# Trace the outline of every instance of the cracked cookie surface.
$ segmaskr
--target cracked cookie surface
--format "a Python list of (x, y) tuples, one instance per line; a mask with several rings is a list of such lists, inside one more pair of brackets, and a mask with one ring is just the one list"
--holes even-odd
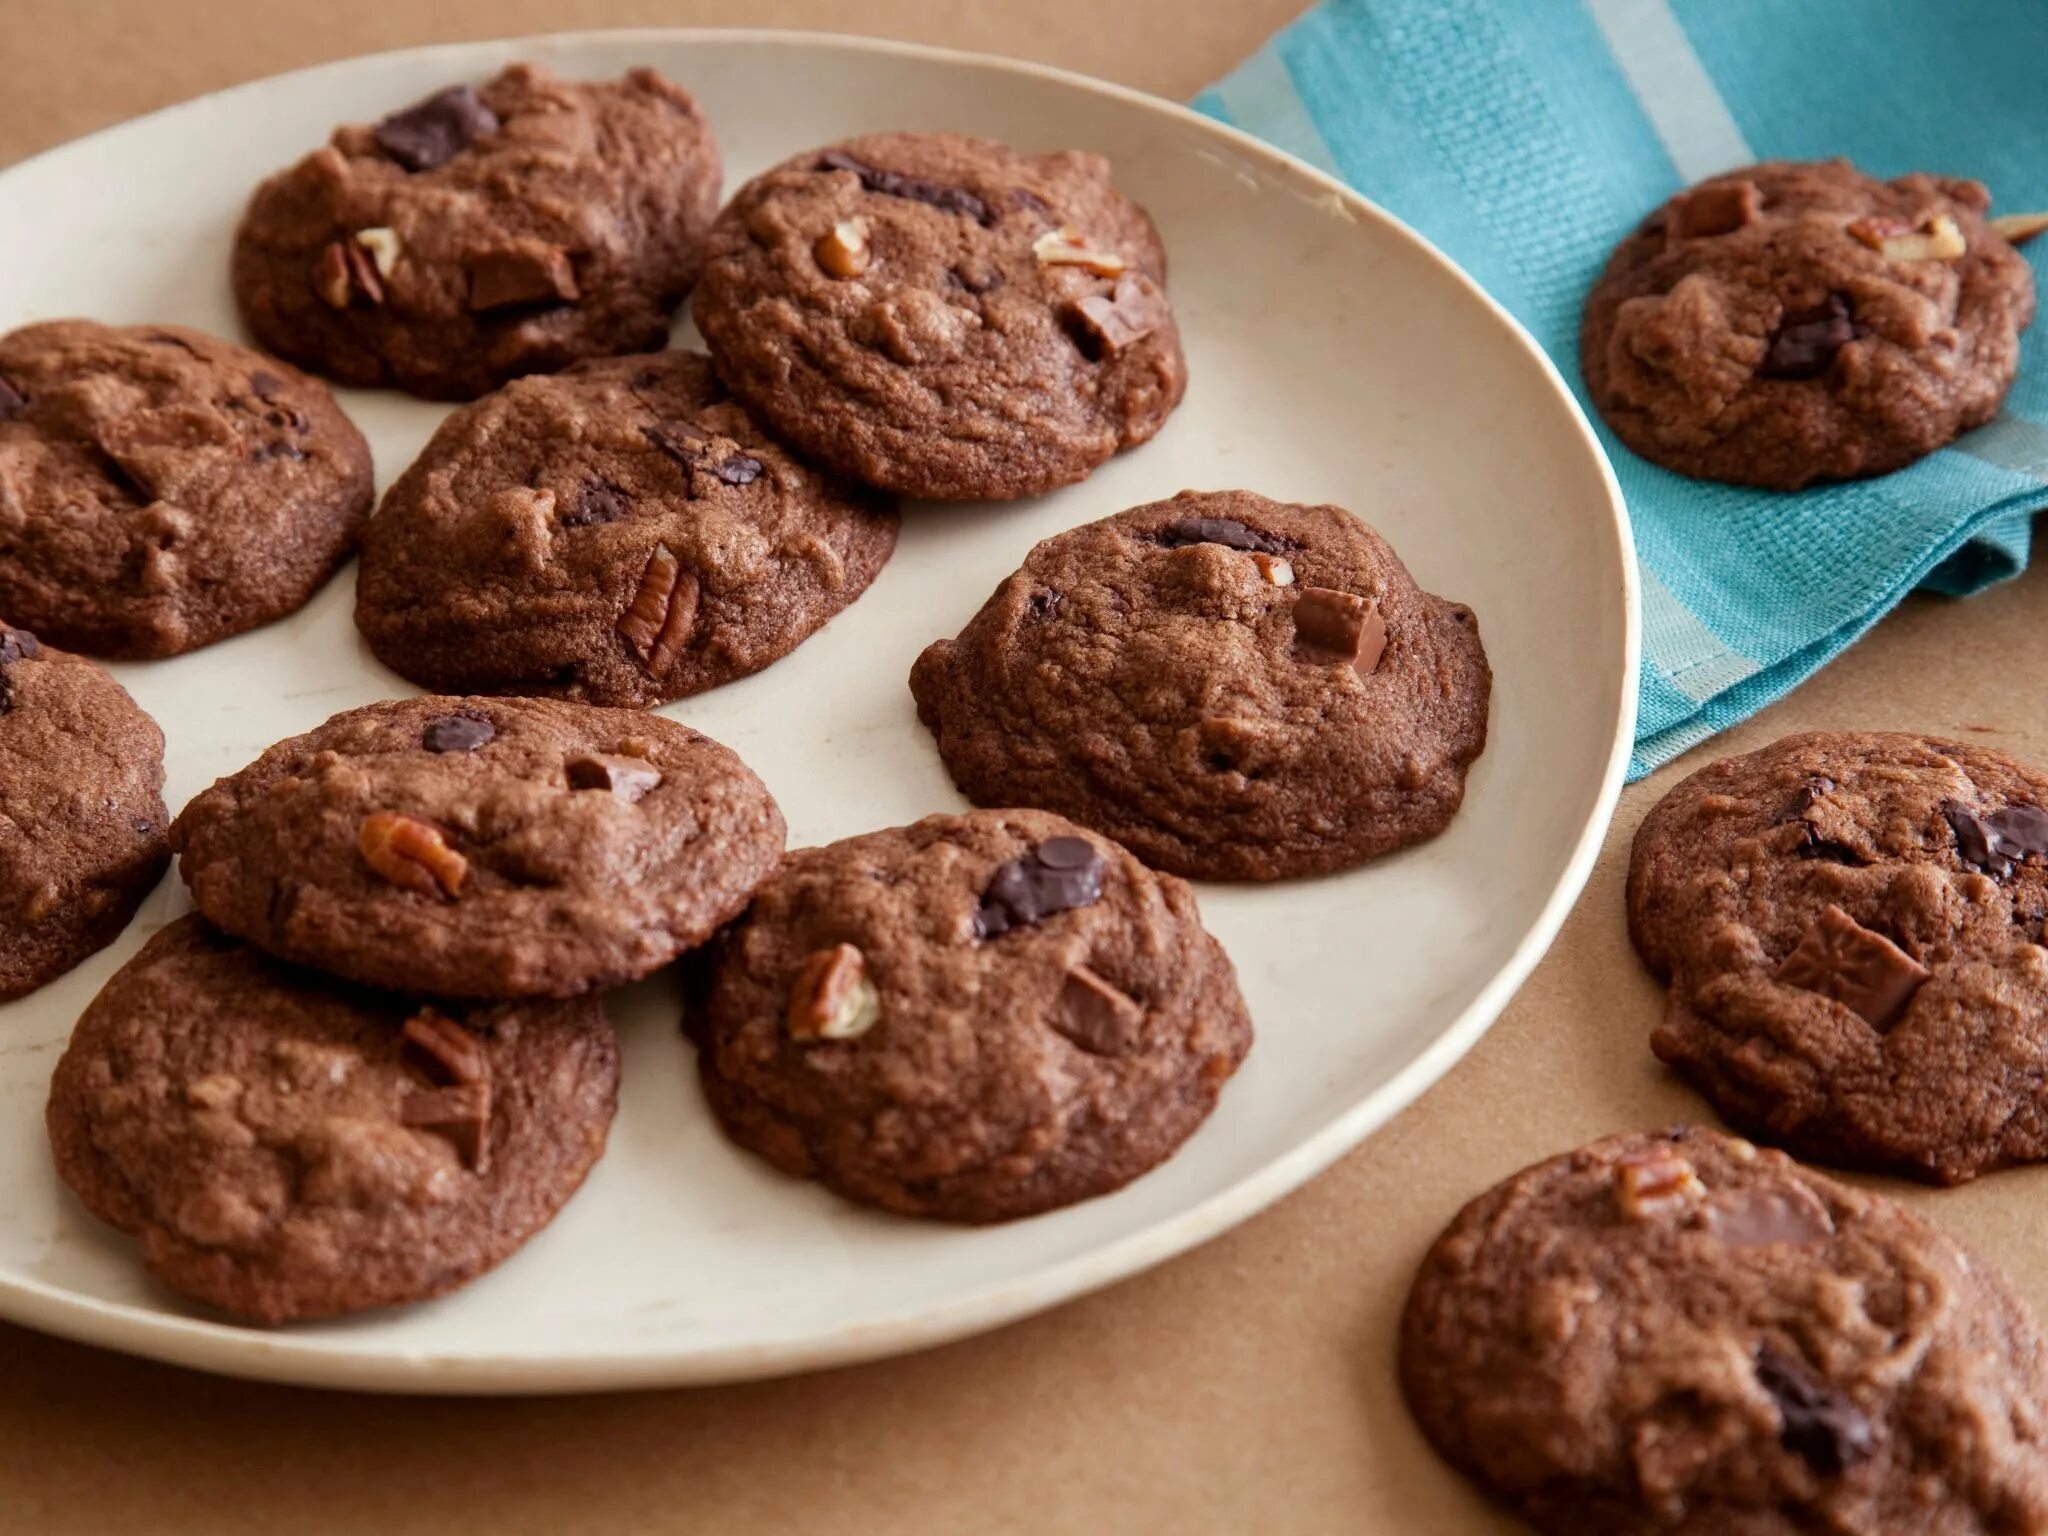
[(1035, 547), (956, 639), (934, 643), (915, 662), (910, 686), (954, 782), (977, 805), (1039, 805), (1109, 833), (1155, 867), (1192, 878), (1271, 879), (1338, 870), (1441, 832), (1462, 802), (1466, 769), (1485, 745), (1491, 677), (1472, 610), (1421, 591), (1386, 542), (1342, 508), (1290, 505), (1235, 491), (1186, 493), (1059, 534)]
[(251, 1322), (275, 1324), (421, 1300), (459, 1287), (507, 1258), (559, 1212), (603, 1152), (617, 1097), (618, 1051), (599, 999), (431, 1007), (283, 966), (193, 914), (163, 929), (113, 978), (82, 1017), (52, 1079), (46, 1121), (58, 1172), (94, 1215), (136, 1238), (147, 1270), (168, 1287)]
[(846, 1197), (910, 1215), (983, 1223), (1026, 1216), (1112, 1191), (1166, 1159), (1202, 1122), (1251, 1044), (1251, 1028), (1229, 959), (1202, 928), (1192, 892), (1181, 881), (1152, 873), (1122, 848), (1041, 811), (1005, 811), (941, 817), (792, 853), (749, 910), (706, 954), (686, 1023), (698, 1043), (704, 1091), (730, 1137), (789, 1174), (817, 1179)]
[(726, 395), (704, 356), (676, 351), (578, 364), (562, 373), (519, 380), (450, 416), (385, 498), (364, 537), (356, 620), (375, 653), (407, 678), (438, 691), (549, 695), (619, 706), (650, 706), (752, 673), (787, 653), (863, 592), (893, 551), (899, 521), (885, 501), (800, 464)]
[(342, 713), (312, 732), (274, 746), (253, 764), (196, 797), (174, 823), (170, 839), (198, 907), (215, 923), (276, 955), (367, 984), (420, 994), (472, 997), (570, 996), (643, 977), (701, 942), (739, 912), (783, 851), (785, 824), (766, 788), (726, 747), (662, 717), (555, 701), (427, 696)]
[(234, 291), (250, 329), (264, 345), (348, 384), (390, 384), (433, 399), (470, 399), (520, 374), (557, 369), (580, 358), (647, 351), (666, 344), (672, 312), (696, 277), (702, 238), (717, 207), (722, 168), (712, 131), (691, 95), (647, 68), (608, 82), (569, 82), (536, 65), (513, 64), (480, 86), (456, 85), (372, 125), (345, 125), (322, 147), (259, 186), (244, 216), (232, 254)]
[(751, 413), (810, 457), (862, 483), (916, 498), (1001, 499), (1031, 495), (1080, 479), (1116, 453), (1155, 435), (1186, 389), (1186, 367), (1165, 286), (1166, 255), (1148, 215), (1111, 186), (1109, 162), (1086, 152), (1028, 155), (997, 143), (948, 134), (890, 134), (865, 137), (797, 157), (743, 186), (713, 226), (692, 311), (722, 376)]
[(368, 446), (323, 385), (275, 359), (184, 327), (111, 327), (80, 319), (32, 324), (0, 338), (0, 614), (55, 644), (102, 657), (147, 658), (179, 654), (273, 621), (302, 607), (347, 557), (372, 506), (372, 467)]
[(2048, 1011), (2048, 948), (2043, 947), (2048, 881), (2048, 778), (1992, 750), (1901, 733), (1807, 733), (1708, 766), (1679, 783), (1652, 809), (1635, 836), (1628, 885), (1629, 926), (1638, 951), (1670, 988), (1665, 1018), (1651, 1038), (1654, 1051), (1700, 1089), (1731, 1124), (1813, 1159), (1955, 1183), (2003, 1165), (2048, 1159)]
[(0, 623), (0, 1002), (24, 995), (61, 975), (117, 937), (164, 872), (168, 859), (163, 733), (112, 677), (94, 663), (42, 646), (31, 633)]
[(1525, 1170), (1470, 1203), (1431, 1248), (1412, 1287), (1401, 1328), (1400, 1373), (1407, 1402), (1436, 1450), (1543, 1531), (1578, 1536), (1782, 1536), (1821, 1531), (1977, 1536), (2048, 1528), (2048, 1355), (2035, 1322), (2003, 1276), (1902, 1206), (1707, 1129), (1616, 1135)]
[(1607, 422), (1633, 451), (1680, 474), (1776, 489), (1883, 474), (1915, 461), (1996, 415), (2018, 367), (2019, 336), (2034, 314), (2035, 292), (2030, 266), (1984, 218), (1991, 197), (1979, 182), (1919, 174), (1881, 182), (1837, 160), (1814, 163), (1771, 162), (1717, 176), (1674, 197), (1620, 244), (1585, 303), (1581, 362), (1589, 394)]

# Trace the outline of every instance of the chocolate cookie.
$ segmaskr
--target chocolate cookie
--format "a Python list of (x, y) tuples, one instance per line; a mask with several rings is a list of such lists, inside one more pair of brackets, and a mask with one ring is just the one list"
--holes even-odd
[(1428, 1253), (1409, 1298), (1400, 1339), (1400, 1377), (1411, 1409), (1436, 1450), (1543, 1531), (1568, 1536), (1795, 1536), (1823, 1531), (1971, 1536), (2048, 1530), (2048, 1356), (2034, 1321), (2003, 1276), (1897, 1203), (1808, 1172), (1784, 1157), (1708, 1130), (1617, 1135), (1525, 1170), (1468, 1205)]
[(168, 861), (163, 734), (114, 679), (95, 664), (42, 646), (30, 632), (0, 624), (0, 1002), (30, 993), (113, 941), (161, 876)]
[(1882, 182), (1836, 160), (1817, 163), (1771, 162), (1715, 177), (1674, 197), (1620, 244), (1586, 302), (1580, 346), (1589, 397), (1630, 449), (1680, 474), (1776, 489), (1883, 474), (1911, 463), (1995, 416), (2016, 373), (2020, 334), (2035, 313), (2032, 271), (1984, 212), (1991, 198), (1981, 183), (1919, 174)]
[(1462, 803), (1465, 771), (1484, 747), (1491, 676), (1471, 610), (1420, 591), (1387, 543), (1343, 509), (1282, 504), (1243, 491), (1181, 495), (1060, 534), (1038, 545), (957, 638), (929, 646), (914, 666), (910, 686), (956, 785), (977, 805), (1041, 805), (1115, 836), (1154, 867), (1192, 878), (1271, 879), (1340, 869), (1439, 833)]
[(160, 932), (110, 982), (80, 1020), (52, 1081), (46, 1121), (58, 1172), (94, 1215), (137, 1238), (147, 1270), (166, 1286), (251, 1322), (274, 1324), (426, 1299), (457, 1288), (506, 1259), (555, 1216), (602, 1154), (617, 1100), (617, 1050), (598, 998), (446, 1008), (343, 985), (275, 962), (190, 915)]
[(1080, 480), (1118, 451), (1152, 438), (1184, 393), (1187, 373), (1165, 288), (1165, 253), (1148, 215), (1111, 186), (1108, 161), (1079, 151), (1030, 156), (993, 142), (948, 134), (884, 134), (796, 157), (744, 186), (712, 226), (693, 315), (727, 384), (755, 416), (817, 461), (861, 482), (913, 497), (1005, 500)]
[(372, 466), (367, 444), (320, 383), (273, 359), (196, 331), (174, 326), (113, 327), (74, 319), (31, 325), (0, 338), (0, 613), (60, 645), (102, 656), (138, 658), (176, 655), (265, 624), (300, 608), (347, 557), (372, 503)]
[(724, 746), (662, 717), (542, 700), (429, 697), (381, 703), (339, 715), (312, 732), (273, 747), (254, 764), (196, 797), (174, 823), (170, 838), (199, 909), (218, 925), (281, 957), (371, 985), (434, 995), (489, 998), (566, 997), (644, 976), (701, 942), (741, 910), (783, 851), (784, 820), (761, 782)]
[(696, 277), (702, 238), (716, 209), (722, 169), (712, 132), (691, 96), (647, 68), (613, 82), (569, 82), (533, 65), (515, 63), (481, 86), (456, 85), (372, 125), (339, 127), (329, 144), (259, 186), (243, 219), (233, 254), (233, 286), (247, 323), (264, 345), (346, 383), (399, 387), (435, 399), (470, 399), (519, 374), (556, 369), (583, 357), (648, 351), (666, 344), (671, 313)]
[(887, 504), (798, 463), (727, 398), (705, 357), (676, 351), (576, 365), (560, 375), (523, 379), (447, 418), (423, 454), (389, 491), (365, 536), (356, 622), (379, 657), (405, 676), (436, 690), (559, 695), (610, 705), (651, 706), (758, 670), (791, 650), (866, 589), (894, 548), (898, 520)]
[(2048, 1051), (2048, 948), (2043, 948), (2048, 876), (2048, 779), (1995, 752), (1910, 734), (1810, 733), (1708, 766), (1680, 783), (1653, 809), (1636, 834), (1628, 887), (1629, 926), (1639, 952), (1671, 989), (1665, 1019), (1651, 1043), (1737, 1126), (1817, 1160), (1956, 1183), (2002, 1165), (2048, 1158), (2048, 1084), (2032, 1066)]
[(1122, 849), (1043, 812), (1013, 811), (944, 816), (795, 853), (711, 951), (689, 1018), (708, 1099), (731, 1138), (789, 1174), (817, 1179), (848, 1198), (908, 1214), (970, 1223), (1025, 1217), (1114, 1190), (1163, 1161), (1200, 1125), (1251, 1044), (1251, 1028), (1229, 959), (1202, 928), (1192, 893), (1181, 881), (1152, 874)]

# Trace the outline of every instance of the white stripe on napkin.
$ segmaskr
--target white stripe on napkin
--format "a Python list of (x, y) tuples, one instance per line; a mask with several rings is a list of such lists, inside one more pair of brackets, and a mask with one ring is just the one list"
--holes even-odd
[(2027, 419), (2007, 414), (2001, 416), (1989, 424), (1958, 439), (1953, 447), (1983, 462), (2048, 482), (2048, 429)]
[(1258, 51), (1215, 88), (1232, 121), (1318, 169), (1342, 179), (1342, 174), (1320, 131), (1299, 96), (1277, 46)]
[(1587, 0), (1588, 7), (1612, 54), (1669, 155), (1681, 181), (1688, 183), (1749, 163), (1756, 159), (1666, 0)]
[(1654, 659), (1668, 682), (1695, 703), (1702, 703), (1760, 670), (1758, 662), (1729, 650), (1711, 630), (1669, 590), (1647, 564), (1639, 561), (1644, 650)]

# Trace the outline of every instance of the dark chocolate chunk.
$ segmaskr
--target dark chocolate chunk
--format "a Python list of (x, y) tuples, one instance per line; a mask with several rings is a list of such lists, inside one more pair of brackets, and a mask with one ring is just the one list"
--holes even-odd
[(714, 472), (719, 480), (728, 485), (737, 487), (750, 484), (759, 477), (763, 470), (762, 462), (745, 453), (734, 453), (723, 460), (717, 465)]
[(561, 514), (560, 521), (565, 527), (580, 527), (613, 522), (626, 515), (630, 507), (630, 498), (622, 489), (605, 480), (591, 479), (579, 488), (575, 505)]
[(41, 646), (34, 635), (27, 631), (0, 625), (0, 716), (13, 710), (15, 685), (11, 674), (13, 666), (21, 660), (37, 657)]
[(1062, 607), (1066, 596), (1061, 592), (1047, 589), (1034, 592), (1026, 601), (1026, 618), (1036, 621), (1048, 619)]
[(1016, 206), (1039, 214), (1050, 215), (1052, 210), (1042, 197), (1026, 188), (1013, 188), (1011, 194), (1012, 201)]
[(0, 377), (0, 422), (10, 420), (20, 415), (26, 410), (28, 402), (25, 396), (7, 379)]
[(497, 131), (500, 121), (469, 84), (448, 88), (382, 120), (373, 131), (373, 138), (380, 148), (409, 172), (429, 170), (444, 164), (475, 141)]
[(1986, 817), (1958, 803), (1948, 801), (1942, 810), (1954, 833), (1959, 858), (1995, 878), (2005, 879), (2024, 858), (2048, 856), (2048, 810), (2025, 804), (2010, 805)]
[(1076, 837), (1055, 837), (1037, 845), (1027, 853), (998, 867), (979, 901), (974, 921), (976, 936), (987, 940), (1017, 928), (1034, 925), (1056, 914), (1092, 904), (1101, 897), (1107, 866), (1090, 842)]
[(1848, 299), (1840, 293), (1831, 293), (1821, 307), (1785, 317), (1771, 338), (1765, 359), (1759, 371), (1763, 377), (1786, 379), (1810, 379), (1826, 373), (1840, 348), (1854, 338), (1853, 316)]
[(454, 714), (438, 717), (428, 723), (423, 732), (422, 745), (426, 750), (439, 754), (473, 752), (493, 741), (496, 735), (495, 726), (488, 720), (468, 714)]
[(1838, 906), (1830, 905), (1821, 912), (1774, 974), (1776, 981), (1825, 996), (1849, 1008), (1881, 1032), (1896, 1022), (1930, 972), (1884, 936), (1860, 925)]
[(284, 381), (278, 376), (266, 370), (253, 371), (250, 377), (250, 390), (258, 399), (268, 402), (277, 399), (284, 389)]
[(280, 458), (302, 461), (306, 458), (306, 453), (295, 445), (278, 441), (257, 446), (250, 454), (251, 462), (261, 463)]
[(1759, 1345), (1755, 1360), (1756, 1380), (1777, 1406), (1781, 1417), (1780, 1444), (1803, 1458), (1814, 1471), (1827, 1477), (1840, 1476), (1849, 1466), (1868, 1457), (1875, 1449), (1876, 1433), (1867, 1415), (1851, 1400), (1812, 1370), (1804, 1360), (1766, 1341)]
[(674, 423), (665, 426), (640, 428), (642, 435), (649, 443), (686, 470), (701, 464), (705, 456), (703, 445), (708, 439), (702, 432), (686, 423)]
[(1243, 551), (1276, 554), (1292, 551), (1298, 547), (1294, 542), (1254, 529), (1243, 523), (1232, 519), (1199, 517), (1179, 520), (1158, 531), (1152, 538), (1162, 546), (1172, 549), (1203, 543), (1212, 543)]
[(858, 176), (864, 188), (871, 192), (916, 201), (953, 213), (972, 218), (985, 227), (993, 224), (995, 216), (984, 200), (969, 190), (871, 166), (842, 151), (832, 150), (822, 156), (818, 165), (821, 170), (848, 171)]
[(1811, 776), (1795, 797), (1790, 809), (1791, 815), (1795, 817), (1803, 816), (1836, 788), (1836, 781), (1825, 775)]
[(1861, 867), (1867, 862), (1857, 851), (1842, 843), (1823, 837), (1811, 823), (1801, 823), (1802, 840), (1793, 850), (1795, 857), (1806, 860), (1828, 862), (1851, 867)]

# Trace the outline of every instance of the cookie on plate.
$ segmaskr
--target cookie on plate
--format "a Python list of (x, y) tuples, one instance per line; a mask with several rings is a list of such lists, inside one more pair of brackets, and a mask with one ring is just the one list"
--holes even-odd
[(2048, 1356), (2034, 1320), (2002, 1275), (1897, 1203), (1807, 1171), (1783, 1156), (1711, 1131), (1685, 1128), (1614, 1136), (1527, 1169), (1470, 1203), (1437, 1241), (1414, 1282), (1400, 1332), (1400, 1376), (1409, 1407), (1440, 1454), (1542, 1530), (1566, 1536), (1788, 1536), (1820, 1530), (1968, 1535), (2048, 1529)]
[(32, 324), (0, 337), (0, 613), (54, 644), (104, 657), (145, 658), (176, 655), (270, 622), (301, 608), (347, 557), (372, 504), (373, 486), (369, 447), (322, 384), (273, 359), (194, 330), (172, 326), (111, 327), (83, 319)]
[(1182, 494), (1057, 535), (1036, 547), (955, 640), (935, 642), (916, 661), (910, 686), (955, 783), (975, 804), (1046, 807), (1108, 833), (1156, 868), (1192, 878), (1269, 879), (1334, 871), (1438, 834), (1461, 805), (1466, 770), (1485, 745), (1491, 676), (1471, 610), (1420, 590), (1388, 544), (1339, 507), (1290, 505), (1235, 491)]
[(713, 135), (692, 96), (648, 69), (636, 69), (612, 82), (568, 82), (537, 66), (515, 63), (479, 87), (455, 85), (374, 124), (339, 127), (330, 143), (259, 186), (242, 221), (233, 252), (233, 288), (248, 324), (262, 344), (347, 384), (389, 384), (435, 399), (470, 399), (520, 374), (556, 369), (580, 358), (647, 351), (665, 344), (672, 311), (696, 277), (702, 238), (717, 207), (722, 168)]
[(112, 677), (89, 661), (42, 647), (32, 633), (0, 623), (0, 1002), (22, 996), (64, 973), (115, 939), (163, 873), (168, 860), (163, 733)]
[(643, 977), (703, 941), (740, 910), (783, 852), (785, 823), (763, 784), (728, 749), (663, 717), (545, 700), (427, 697), (378, 704), (340, 714), (310, 733), (275, 745), (253, 764), (194, 798), (172, 826), (171, 842), (199, 909), (218, 925), (279, 957), (370, 985), (440, 997), (569, 997)]
[(455, 1289), (506, 1259), (555, 1216), (602, 1154), (617, 1101), (618, 1051), (599, 999), (446, 1007), (343, 985), (278, 963), (191, 914), (158, 933), (107, 985), (79, 1022), (53, 1077), (46, 1119), (58, 1173), (95, 1216), (136, 1237), (146, 1268), (164, 1285), (248, 1321), (275, 1324), (421, 1300)]
[(1737, 1127), (1816, 1160), (1955, 1183), (2004, 1165), (2048, 1158), (2048, 1085), (2030, 1066), (2048, 1052), (2048, 947), (2048, 779), (1997, 752), (1909, 733), (1802, 734), (1706, 767), (1673, 787), (1639, 827), (1627, 885), (1630, 929), (1639, 953), (1670, 988), (1667, 1012), (1651, 1043)]
[(1151, 873), (1121, 848), (1041, 811), (948, 815), (795, 853), (707, 955), (689, 1017), (708, 1100), (731, 1138), (789, 1174), (816, 1179), (848, 1198), (907, 1214), (976, 1224), (1024, 1217), (1115, 1190), (1165, 1160), (1204, 1120), (1251, 1044), (1251, 1027), (1228, 957), (1203, 930), (1192, 893), (1181, 881)]
[(1883, 182), (1834, 159), (1817, 163), (1770, 162), (1712, 178), (1672, 198), (1621, 243), (1586, 301), (1580, 345), (1589, 396), (1613, 430), (1633, 451), (1680, 474), (1781, 490), (1896, 471), (1995, 416), (2018, 367), (2019, 335), (2035, 313), (2031, 268), (1985, 213), (1991, 197), (1978, 182), (1918, 174)]
[(980, 500), (1024, 497), (1081, 479), (1120, 450), (1152, 438), (1185, 393), (1186, 367), (1165, 289), (1166, 254), (1147, 214), (1112, 186), (1108, 161), (1079, 151), (1036, 155), (956, 134), (898, 134), (869, 136), (797, 157), (744, 186), (713, 225), (692, 310), (722, 375), (752, 414), (809, 456), (853, 479), (907, 496)]
[(579, 364), (561, 374), (522, 379), (446, 418), (425, 451), (387, 493), (364, 538), (356, 621), (376, 654), (403, 675), (436, 691), (551, 695), (621, 706), (650, 706), (755, 672), (785, 654), (860, 595), (890, 556), (897, 535), (897, 515), (884, 501), (799, 463), (728, 398), (704, 356), (675, 351)]

